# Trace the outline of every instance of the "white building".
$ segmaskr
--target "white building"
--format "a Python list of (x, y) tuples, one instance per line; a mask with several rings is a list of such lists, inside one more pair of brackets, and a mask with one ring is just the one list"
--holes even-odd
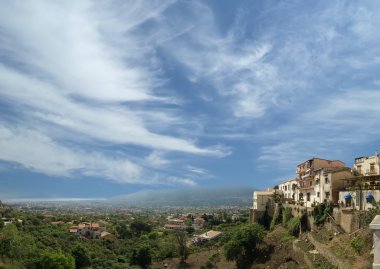
[(350, 179), (344, 180), (344, 186), (343, 190), (339, 192), (339, 198), (342, 203), (343, 207), (354, 208), (358, 210), (367, 210), (371, 208), (376, 206), (376, 202), (380, 200), (380, 154), (375, 154), (374, 156), (362, 157), (355, 158), (354, 164), (352, 170), (353, 174)]
[(265, 211), (268, 207), (273, 205), (273, 197), (276, 191), (277, 190), (271, 189), (266, 190), (268, 191), (254, 191), (253, 196), (253, 210), (261, 211)]
[(297, 180), (295, 179), (290, 179), (288, 180), (283, 182), (279, 184), (279, 190), (282, 191), (285, 201), (288, 200), (296, 200), (297, 194)]
[(353, 169), (354, 174), (359, 176), (361, 175), (363, 176), (380, 175), (380, 154), (375, 154), (377, 155), (366, 157), (361, 157), (355, 158)]
[(304, 206), (310, 207), (314, 202), (321, 203), (325, 200), (334, 202), (338, 202), (339, 191), (338, 189), (334, 189), (334, 187), (339, 188), (340, 181), (336, 180), (341, 176), (344, 177), (342, 173), (335, 174), (335, 171), (345, 171), (345, 173), (350, 173), (350, 169), (346, 167), (344, 163), (338, 160), (329, 160), (318, 158), (312, 158), (298, 165), (296, 172), (296, 179), (298, 183), (298, 196), (296, 200), (302, 202)]
[[(335, 203), (339, 202), (339, 191), (344, 188), (344, 179), (348, 179), (348, 178), (352, 177), (351, 169), (347, 167), (341, 167), (339, 168), (322, 168), (315, 171), (314, 179), (313, 183), (314, 187), (310, 193), (310, 202), (322, 203), (325, 201), (329, 201)], [(306, 199), (307, 201), (307, 194)]]
[(192, 239), (192, 244), (197, 245), (210, 241), (215, 240), (219, 238), (223, 235), (223, 233), (219, 231), (215, 231), (211, 230), (207, 232), (200, 235), (194, 235)]

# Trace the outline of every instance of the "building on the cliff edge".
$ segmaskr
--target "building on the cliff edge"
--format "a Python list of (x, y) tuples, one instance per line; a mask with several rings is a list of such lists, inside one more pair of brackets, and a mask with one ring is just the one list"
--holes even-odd
[(283, 182), (278, 185), (279, 186), (279, 190), (282, 191), (283, 195), (285, 201), (295, 201), (298, 194), (297, 181), (295, 178), (294, 179), (290, 179)]
[(250, 209), (250, 223), (256, 222), (267, 212), (268, 215), (271, 216), (273, 215), (273, 211), (275, 202), (274, 199), (275, 199), (275, 195), (282, 195), (282, 191), (278, 189), (268, 189), (265, 191), (254, 191), (253, 194), (253, 204), (251, 208)]
[(351, 177), (343, 180), (343, 187), (341, 191), (339, 191), (339, 197), (342, 207), (360, 210), (367, 210), (376, 206), (376, 201), (380, 201), (380, 154), (377, 153), (373, 156), (355, 158)]

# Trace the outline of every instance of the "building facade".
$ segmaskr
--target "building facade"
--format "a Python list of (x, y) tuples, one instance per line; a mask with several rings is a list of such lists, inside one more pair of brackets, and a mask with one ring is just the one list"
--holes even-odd
[(353, 171), (354, 175), (361, 176), (363, 176), (380, 175), (380, 154), (373, 155), (375, 156), (361, 157), (355, 158), (354, 166), (353, 167)]
[[(341, 168), (345, 168), (345, 164), (338, 160), (330, 160), (318, 158), (312, 158), (298, 165), (297, 164), (296, 174), (297, 186), (298, 190), (296, 200), (304, 204), (305, 206), (310, 207), (314, 202), (320, 203), (326, 200), (335, 202), (334, 199), (338, 202), (338, 193), (334, 197), (332, 194), (333, 185), (332, 182), (334, 179), (334, 184), (338, 184), (336, 180), (337, 176), (333, 175), (334, 173), (334, 169)], [(347, 168), (344, 170), (348, 171), (351, 169)]]
[(298, 194), (297, 181), (296, 179), (290, 179), (288, 180), (283, 182), (279, 184), (279, 190), (282, 191), (284, 199), (287, 200), (291, 200), (295, 201)]
[(344, 180), (344, 186), (339, 193), (339, 198), (343, 207), (348, 208), (353, 208), (359, 210), (367, 210), (376, 206), (376, 201), (380, 201), (380, 154), (376, 154), (373, 156), (367, 156), (355, 158), (354, 164), (352, 170), (352, 174), (351, 178)]

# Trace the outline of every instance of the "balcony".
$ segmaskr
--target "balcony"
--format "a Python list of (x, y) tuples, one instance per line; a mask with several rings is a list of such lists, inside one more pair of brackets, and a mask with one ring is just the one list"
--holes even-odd
[(344, 189), (349, 191), (364, 190), (380, 190), (380, 182), (375, 182), (371, 181), (373, 182), (367, 182), (360, 186), (361, 185), (355, 185), (351, 184), (344, 186)]
[(361, 158), (356, 158), (355, 160), (355, 164), (362, 163), (364, 162), (364, 157), (359, 157)]
[(314, 189), (314, 188), (313, 184), (312, 186), (308, 186), (298, 187), (299, 190), (309, 190)]
[(375, 175), (379, 175), (379, 173), (375, 170), (377, 169), (367, 169), (365, 175), (368, 176)]

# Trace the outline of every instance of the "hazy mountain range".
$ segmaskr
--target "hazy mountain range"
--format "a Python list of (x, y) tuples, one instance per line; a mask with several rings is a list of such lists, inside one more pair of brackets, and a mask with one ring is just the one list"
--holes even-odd
[(255, 189), (251, 187), (241, 187), (199, 188), (201, 187), (176, 190), (147, 190), (141, 191), (131, 194), (115, 197), (111, 200), (114, 202), (120, 202), (125, 203), (130, 206), (204, 206), (227, 205), (252, 205), (252, 194)]

